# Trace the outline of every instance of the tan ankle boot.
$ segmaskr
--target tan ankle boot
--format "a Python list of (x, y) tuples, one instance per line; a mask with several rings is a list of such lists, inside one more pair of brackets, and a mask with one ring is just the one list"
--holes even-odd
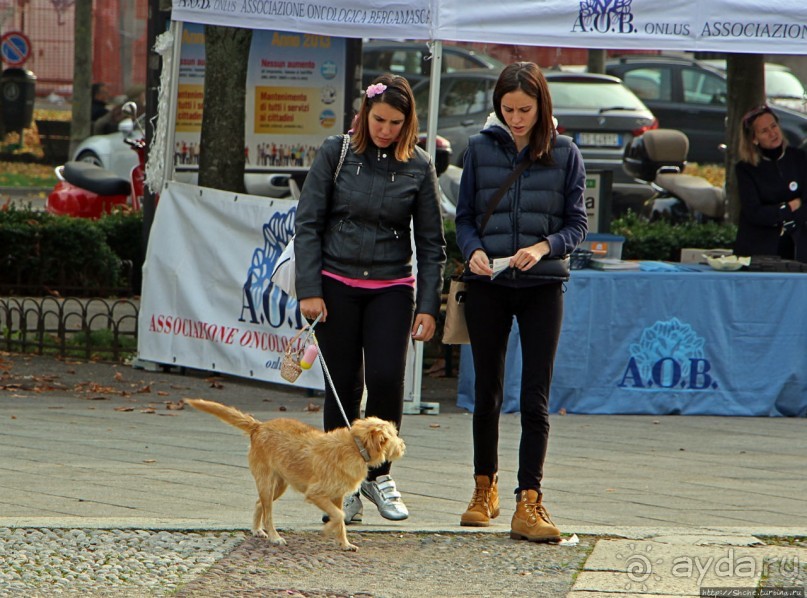
[(466, 511), (461, 515), (461, 526), (482, 527), (490, 526), (490, 519), (495, 518), (499, 515), (500, 511), (498, 490), (497, 483), (497, 477), (494, 473), (494, 476), (480, 475), (475, 475), (475, 487), (473, 496)]
[(510, 538), (515, 539), (522, 539), (535, 542), (556, 542), (560, 540), (560, 532), (551, 520), (548, 513), (542, 504), (542, 495), (534, 490), (522, 490), (518, 496), (517, 507), (512, 519)]

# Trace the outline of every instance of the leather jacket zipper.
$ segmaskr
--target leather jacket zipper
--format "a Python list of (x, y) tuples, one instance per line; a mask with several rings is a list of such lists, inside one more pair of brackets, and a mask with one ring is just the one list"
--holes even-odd
[(399, 175), (404, 176), (410, 176), (408, 177), (413, 178), (415, 177), (411, 173), (405, 172), (400, 173), (396, 172), (392, 172), (391, 175), (391, 182), (395, 182), (395, 177)]

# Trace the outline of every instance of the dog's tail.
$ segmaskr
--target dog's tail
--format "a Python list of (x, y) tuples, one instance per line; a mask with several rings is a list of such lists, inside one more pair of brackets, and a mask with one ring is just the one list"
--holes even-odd
[(184, 402), (199, 410), (212, 414), (225, 422), (238, 428), (251, 435), (259, 426), (260, 422), (251, 416), (241, 412), (238, 409), (215, 402), (201, 399), (184, 399)]

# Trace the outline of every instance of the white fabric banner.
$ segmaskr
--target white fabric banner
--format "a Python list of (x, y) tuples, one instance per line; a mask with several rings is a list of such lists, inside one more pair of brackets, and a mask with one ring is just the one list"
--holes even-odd
[(404, 0), (379, 2), (370, 0), (251, 0), (173, 0), (171, 19), (181, 21), (256, 29), (271, 29), (312, 34), (304, 43), (315, 44), (317, 35), (360, 38), (365, 37), (431, 39), (431, 10), (432, 0)]
[[(139, 319), (138, 349), (140, 358), (149, 361), (231, 374), (266, 381), (287, 384), (278, 371), (284, 351), (303, 323), (295, 301), (273, 286), (269, 279), (274, 262), (292, 236), (296, 202), (236, 194), (178, 183), (169, 183), (161, 195), (151, 233), (144, 269), (144, 280)], [(322, 371), (318, 362), (298, 378), (294, 385), (298, 387), (324, 389)]]
[(484, 0), (412, 0), (384, 3), (359, 0), (329, 2), (265, 0), (173, 0), (172, 18), (176, 20), (259, 29), (274, 29), (332, 36), (394, 39), (399, 38), (588, 48), (739, 52), (752, 53), (807, 54), (807, 2), (803, 0), (772, 0), (762, 3), (745, 0), (556, 0), (500, 0), (494, 3)]
[(807, 3), (803, 0), (774, 0), (763, 3), (739, 0), (585, 0), (577, 2), (566, 0), (546, 0), (531, 2), (520, 0), (499, 0), (493, 9), (486, 3), (475, 0), (436, 0), (436, 39), (444, 40), (586, 48), (694, 51), (699, 50), (745, 53), (807, 53)]

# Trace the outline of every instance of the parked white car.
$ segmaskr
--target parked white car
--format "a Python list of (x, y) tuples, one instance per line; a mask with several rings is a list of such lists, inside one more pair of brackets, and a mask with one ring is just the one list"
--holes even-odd
[(132, 168), (138, 164), (138, 155), (124, 140), (128, 138), (139, 139), (143, 137), (142, 128), (135, 126), (133, 119), (127, 118), (120, 122), (117, 132), (104, 135), (92, 135), (79, 144), (74, 154), (73, 160), (91, 163), (113, 172), (121, 178), (128, 179)]
[[(131, 170), (138, 162), (138, 156), (124, 140), (128, 138), (143, 138), (143, 127), (137, 127), (131, 119), (125, 119), (120, 122), (118, 132), (102, 135), (94, 135), (81, 142), (74, 153), (73, 160), (91, 163), (113, 172), (120, 177), (128, 180)], [(288, 173), (268, 172), (254, 172), (245, 174), (245, 183), (248, 194), (282, 198), (290, 196)], [(198, 177), (197, 171), (176, 172), (176, 180), (191, 184), (196, 184)]]

